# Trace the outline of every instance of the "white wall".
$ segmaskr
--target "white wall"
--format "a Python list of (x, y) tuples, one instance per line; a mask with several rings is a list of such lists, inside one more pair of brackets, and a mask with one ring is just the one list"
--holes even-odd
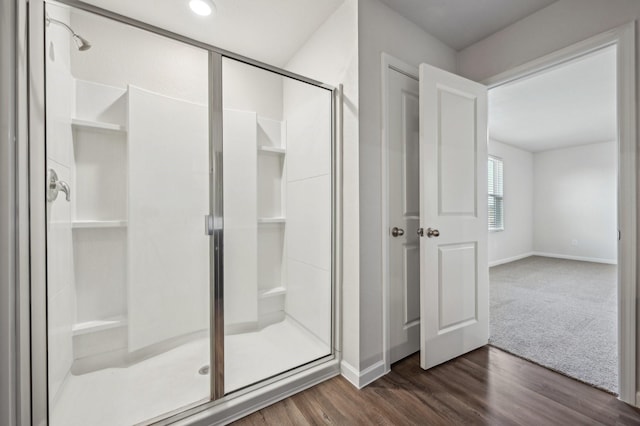
[[(636, 0), (560, 0), (547, 7), (466, 48), (458, 53), (458, 73), (475, 81), (480, 81), (564, 47), (569, 46), (592, 36), (640, 18), (640, 3)], [(640, 43), (636, 45), (640, 50)]]
[(493, 140), (489, 141), (489, 153), (504, 160), (504, 198), (505, 230), (489, 233), (489, 262), (491, 266), (511, 261), (534, 254), (548, 256), (611, 263), (616, 263), (617, 236), (616, 201), (617, 181), (616, 142), (610, 142), (532, 153)]
[(617, 256), (617, 173), (616, 142), (608, 142), (534, 153), (534, 196), (533, 200), (534, 212), (534, 251), (539, 254), (615, 263)]
[(125, 89), (128, 83), (169, 96), (207, 105), (208, 92), (201, 89), (208, 85), (208, 58), (203, 50), (100, 17), (79, 12), (71, 12), (71, 23), (74, 30), (85, 38), (92, 44), (92, 48), (81, 52), (74, 48), (71, 52), (71, 64), (74, 77)]
[(381, 54), (385, 52), (415, 66), (424, 62), (449, 71), (455, 71), (455, 51), (430, 35), (377, 0), (360, 0), (358, 9), (359, 35), (360, 150), (359, 154), (360, 176), (360, 289), (359, 293), (360, 319), (359, 346), (360, 351), (359, 362), (352, 366), (361, 371), (369, 367), (382, 365), (383, 324), (382, 317), (382, 284), (381, 267), (382, 263), (381, 242), (381, 130), (382, 126), (381, 105)]
[(359, 275), (359, 181), (358, 162), (359, 148), (358, 107), (359, 103), (358, 70), (358, 0), (347, 0), (326, 21), (287, 63), (286, 69), (335, 86), (344, 84), (344, 125), (343, 148), (343, 229), (342, 324), (342, 341), (343, 359), (351, 365), (359, 365), (359, 335), (360, 313), (359, 292), (360, 288)]
[(490, 140), (488, 146), (488, 154), (503, 159), (504, 203), (504, 231), (489, 232), (489, 265), (491, 266), (531, 255), (533, 248), (533, 154), (512, 146), (492, 140)]

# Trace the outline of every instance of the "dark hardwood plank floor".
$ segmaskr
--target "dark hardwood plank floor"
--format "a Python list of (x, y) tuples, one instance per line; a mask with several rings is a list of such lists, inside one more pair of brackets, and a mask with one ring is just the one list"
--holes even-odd
[(486, 346), (427, 371), (422, 370), (419, 365), (419, 355), (415, 354), (393, 365), (392, 372), (361, 390), (355, 388), (342, 377), (336, 377), (257, 412), (236, 422), (237, 425), (309, 425), (324, 424), (347, 425), (563, 425), (640, 425), (640, 411), (617, 400), (614, 396), (494, 348)]

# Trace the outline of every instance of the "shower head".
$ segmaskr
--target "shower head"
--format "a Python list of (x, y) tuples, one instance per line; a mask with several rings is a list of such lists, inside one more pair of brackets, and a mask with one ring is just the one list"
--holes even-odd
[(47, 13), (46, 18), (47, 25), (54, 23), (58, 24), (64, 27), (72, 34), (72, 38), (74, 41), (79, 51), (85, 51), (91, 48), (91, 44), (87, 40), (76, 33), (70, 26), (63, 22), (53, 18), (51, 18)]
[(85, 39), (77, 34), (74, 34), (72, 37), (74, 40), (77, 46), (79, 51), (85, 51), (91, 48), (91, 44)]

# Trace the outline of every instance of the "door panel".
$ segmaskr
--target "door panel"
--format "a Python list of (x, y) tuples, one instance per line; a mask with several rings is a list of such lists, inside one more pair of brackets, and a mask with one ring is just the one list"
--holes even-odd
[(440, 246), (439, 251), (438, 273), (440, 277), (439, 282), (439, 321), (438, 332), (443, 333), (463, 326), (471, 322), (477, 321), (477, 285), (476, 244), (454, 244), (447, 246)]
[[(486, 170), (487, 104), (486, 87), (433, 67), (423, 64), (420, 69), (420, 222), (425, 234), (420, 238), (421, 318), (421, 367), (427, 369), (488, 343), (488, 280), (487, 241)], [(428, 229), (438, 230), (429, 236)]]
[(464, 215), (475, 216), (476, 198), (476, 173), (477, 151), (475, 146), (477, 141), (475, 137), (477, 125), (475, 113), (476, 109), (476, 99), (455, 91), (448, 87), (437, 87), (437, 94), (438, 98), (439, 124), (441, 133), (438, 139), (438, 169), (442, 172), (438, 174), (439, 215)]
[[(406, 271), (406, 276), (403, 281), (404, 287), (403, 296), (404, 306), (404, 322), (403, 326), (404, 328), (420, 320), (420, 290), (419, 285), (420, 259), (419, 244), (404, 245), (404, 271)], [(411, 343), (418, 349), (417, 339), (413, 339), (417, 342)], [(417, 322), (414, 326), (418, 326)]]
[(404, 235), (391, 236), (389, 243), (389, 285), (390, 363), (395, 362), (419, 350), (420, 290), (420, 252), (418, 238), (415, 232), (418, 226), (420, 193), (419, 170), (419, 88), (418, 81), (394, 70), (389, 70), (389, 161), (389, 223), (391, 228), (398, 227), (404, 231)]

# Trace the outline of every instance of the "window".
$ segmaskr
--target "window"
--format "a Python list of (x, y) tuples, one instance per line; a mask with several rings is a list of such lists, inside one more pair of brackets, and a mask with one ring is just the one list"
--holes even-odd
[(488, 162), (488, 226), (490, 231), (497, 231), (504, 230), (504, 214), (503, 191), (503, 162), (501, 159), (494, 157), (489, 157)]

